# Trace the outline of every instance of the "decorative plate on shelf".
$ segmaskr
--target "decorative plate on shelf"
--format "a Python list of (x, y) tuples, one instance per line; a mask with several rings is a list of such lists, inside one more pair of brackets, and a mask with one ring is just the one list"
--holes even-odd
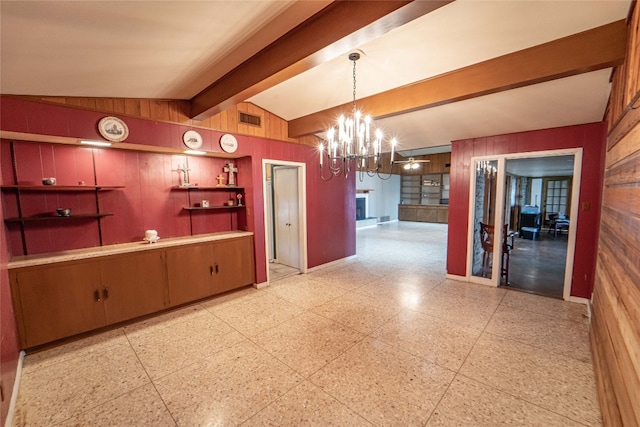
[(98, 124), (98, 128), (99, 132), (103, 137), (109, 141), (115, 142), (119, 142), (123, 141), (128, 137), (129, 133), (128, 127), (125, 122), (120, 119), (116, 117), (109, 116), (101, 119)]
[(201, 135), (197, 131), (193, 130), (189, 130), (184, 133), (183, 137), (183, 141), (186, 146), (191, 149), (199, 149), (203, 144), (203, 140)]
[(233, 153), (237, 150), (238, 146), (238, 144), (237, 140), (233, 135), (229, 134), (224, 134), (220, 139), (220, 145), (223, 151), (227, 152), (228, 153)]

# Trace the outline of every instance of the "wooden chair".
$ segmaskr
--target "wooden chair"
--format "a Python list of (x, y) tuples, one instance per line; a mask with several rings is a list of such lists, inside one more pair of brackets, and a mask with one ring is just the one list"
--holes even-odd
[[(483, 273), (490, 268), (491, 262), (493, 256), (494, 226), (480, 222), (480, 239), (483, 251), (482, 269)], [(503, 230), (502, 260), (500, 272), (502, 278), (504, 276), (506, 284), (509, 284), (509, 273), (510, 253), (514, 245), (513, 235), (509, 236), (507, 227), (507, 224), (504, 223)], [(511, 243), (509, 243), (509, 237), (511, 238)]]
[(558, 231), (561, 235), (563, 230), (569, 230), (570, 223), (569, 219), (564, 216), (564, 213), (562, 216), (558, 213), (551, 213), (548, 215), (549, 219), (549, 224), (548, 233), (554, 232), (554, 237), (557, 237)]

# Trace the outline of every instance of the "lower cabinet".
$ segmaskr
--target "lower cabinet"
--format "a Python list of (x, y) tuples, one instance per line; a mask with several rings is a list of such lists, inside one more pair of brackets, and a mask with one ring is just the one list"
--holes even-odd
[(428, 222), (439, 223), (448, 223), (448, 205), (398, 205), (398, 217), (400, 221)]
[(156, 250), (149, 253), (139, 253), (116, 257), (100, 262), (100, 269), (103, 299), (107, 324), (112, 324), (158, 311), (168, 306), (168, 299), (164, 262), (165, 252)]
[(163, 249), (153, 249), (86, 260), (65, 262), (29, 267), (10, 269), (11, 288), (21, 348), (29, 348), (162, 310), (170, 306), (176, 306), (255, 282), (255, 274), (252, 236), (241, 237)]
[(169, 287), (169, 299), (172, 305), (178, 305), (254, 283), (253, 237), (241, 237), (171, 249), (167, 250), (167, 272)]
[(12, 291), (20, 341), (22, 348), (31, 347), (101, 327), (107, 325), (102, 300), (99, 262), (82, 262), (53, 267), (39, 268), (11, 273)]

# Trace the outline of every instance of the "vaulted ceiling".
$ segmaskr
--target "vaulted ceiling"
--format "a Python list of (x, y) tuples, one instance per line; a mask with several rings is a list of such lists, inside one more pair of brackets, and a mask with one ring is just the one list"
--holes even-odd
[(400, 140), (401, 149), (420, 154), (458, 139), (592, 122), (602, 120), (609, 95), (611, 68), (624, 60), (626, 37), (624, 21), (630, 8), (630, 0), (544, 1), (329, 1), (51, 1), (0, 1), (1, 58), (0, 93), (16, 95), (190, 99), (193, 117), (204, 118), (241, 101), (251, 102), (289, 121), (290, 137), (318, 132), (327, 126), (340, 110), (349, 111), (352, 94), (352, 64), (346, 56), (356, 50), (362, 54), (356, 68), (358, 106), (375, 117), (377, 123)]

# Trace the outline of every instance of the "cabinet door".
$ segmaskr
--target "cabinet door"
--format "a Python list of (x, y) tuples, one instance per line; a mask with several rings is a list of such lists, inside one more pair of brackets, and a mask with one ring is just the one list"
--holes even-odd
[(100, 271), (98, 262), (83, 262), (59, 266), (51, 266), (15, 273), (15, 284), (19, 294), (20, 307), (23, 329), (21, 344), (25, 347), (31, 347), (104, 326), (106, 324), (100, 288)]
[(166, 281), (163, 259), (163, 252), (155, 250), (149, 252), (129, 254), (125, 256), (105, 260), (100, 262), (102, 283), (101, 293), (103, 298), (107, 323), (112, 324), (161, 310), (167, 306)]
[(212, 253), (212, 244), (200, 244), (171, 249), (167, 250), (166, 255), (168, 285), (169, 289), (169, 299), (171, 305), (177, 305), (203, 298), (214, 294), (213, 277), (215, 273), (215, 264)]
[(214, 275), (215, 289), (216, 293), (223, 292), (233, 289), (255, 283), (255, 268), (253, 248), (253, 238), (249, 236), (233, 239), (218, 241), (213, 245), (214, 257), (218, 273)]

